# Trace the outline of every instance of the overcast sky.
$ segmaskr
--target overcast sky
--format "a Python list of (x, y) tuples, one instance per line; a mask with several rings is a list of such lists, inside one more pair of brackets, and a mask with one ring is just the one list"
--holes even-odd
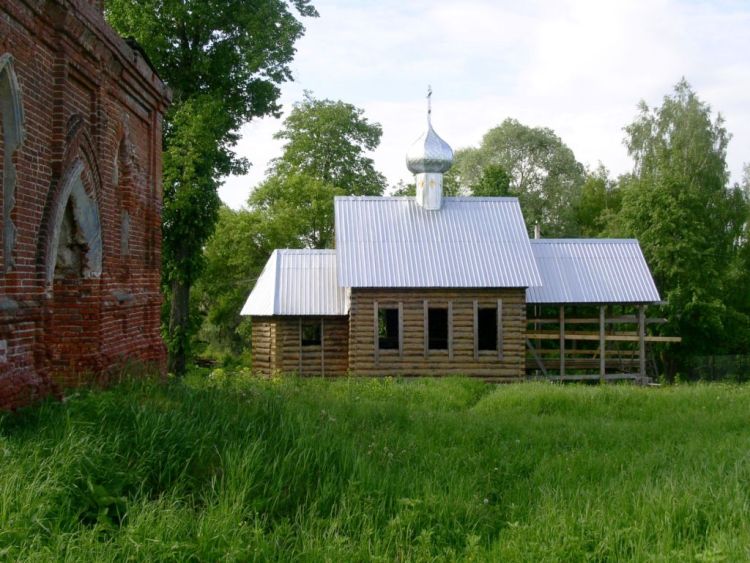
[[(390, 184), (411, 179), (403, 161), (407, 148), (423, 131), (425, 123), (425, 96), (428, 83), (433, 87), (433, 126), (454, 149), (478, 145), (484, 132), (511, 116), (526, 125), (551, 127), (574, 152), (578, 160), (591, 168), (603, 163), (615, 176), (632, 168), (623, 143), (623, 127), (634, 119), (639, 99), (656, 106), (683, 75), (700, 97), (725, 117), (727, 130), (733, 135), (727, 154), (732, 181), (740, 181), (743, 162), (750, 162), (750, 0), (612, 0), (474, 0), (313, 0), (321, 17), (303, 20), (308, 31), (297, 44), (298, 52), (292, 64), (294, 82), (283, 85), (281, 101), (286, 113), (307, 89), (319, 98), (339, 99), (364, 109), (366, 117), (383, 125), (382, 146), (372, 154), (377, 168), (386, 175)], [(281, 119), (265, 118), (246, 125), (237, 152), (254, 163), (248, 176), (227, 178), (220, 192), (222, 200), (234, 208), (243, 206), (251, 189), (263, 179), (269, 160), (281, 154), (281, 143), (271, 137), (281, 126)]]

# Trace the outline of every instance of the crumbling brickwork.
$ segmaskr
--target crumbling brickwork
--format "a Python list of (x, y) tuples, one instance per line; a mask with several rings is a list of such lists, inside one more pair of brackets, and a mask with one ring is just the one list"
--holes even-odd
[(101, 0), (0, 0), (0, 206), (2, 213), (0, 256), (0, 409), (16, 408), (44, 394), (57, 393), (83, 378), (94, 377), (130, 361), (154, 363), (163, 369), (166, 353), (159, 333), (160, 292), (161, 120), (169, 100), (169, 92), (140, 53), (115, 34), (104, 21)]

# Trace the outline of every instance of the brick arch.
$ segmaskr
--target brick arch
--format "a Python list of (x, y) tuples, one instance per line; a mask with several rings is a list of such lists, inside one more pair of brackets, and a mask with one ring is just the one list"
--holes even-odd
[(101, 190), (101, 178), (94, 150), (82, 119), (78, 116), (73, 116), (69, 121), (63, 171), (48, 194), (40, 246), (40, 257), (38, 263), (43, 265), (43, 273), (47, 290), (51, 289), (58, 257), (58, 249), (61, 231), (69, 205), (77, 228), (86, 247), (85, 262), (82, 275), (87, 278), (98, 278), (102, 272), (103, 253), (99, 202)]
[(85, 262), (82, 266), (82, 277), (99, 277), (102, 272), (102, 242), (100, 217), (97, 203), (87, 192), (85, 187), (86, 181), (86, 167), (83, 160), (79, 158), (74, 161), (64, 176), (58, 202), (54, 209), (50, 220), (51, 230), (47, 243), (45, 262), (45, 279), (48, 286), (52, 284), (58, 262), (58, 254), (62, 227), (66, 219), (65, 214), (71, 213), (83, 245), (85, 246)]
[(15, 155), (21, 147), (25, 139), (24, 118), (22, 97), (14, 67), (13, 57), (7, 53), (0, 56), (0, 113), (2, 117), (2, 150), (3, 167), (2, 171), (3, 219), (2, 235), (3, 239), (3, 272), (10, 272), (14, 266), (13, 254), (15, 245), (16, 229), (12, 219), (12, 214), (15, 203), (16, 172), (14, 159)]
[(64, 387), (77, 384), (89, 374), (99, 373), (105, 361), (101, 353), (102, 311), (102, 295), (103, 245), (100, 209), (101, 180), (95, 154), (83, 120), (75, 116), (70, 119), (63, 162), (63, 172), (53, 184), (47, 200), (39, 263), (43, 269), (45, 284), (45, 304), (43, 316), (43, 332), (45, 337), (41, 345), (43, 352), (37, 365), (37, 370), (50, 376), (54, 382)]

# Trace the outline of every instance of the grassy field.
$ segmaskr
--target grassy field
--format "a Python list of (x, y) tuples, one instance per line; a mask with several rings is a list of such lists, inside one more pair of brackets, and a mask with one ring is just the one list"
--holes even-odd
[(648, 389), (628, 387), (565, 387), (537, 384), (495, 387), (468, 380), (259, 380), (232, 376), (210, 379), (195, 377), (165, 385), (145, 382), (124, 384), (108, 391), (82, 392), (63, 403), (51, 403), (0, 419), (0, 560), (349, 561), (663, 561), (737, 561), (750, 559), (750, 386), (699, 385)]

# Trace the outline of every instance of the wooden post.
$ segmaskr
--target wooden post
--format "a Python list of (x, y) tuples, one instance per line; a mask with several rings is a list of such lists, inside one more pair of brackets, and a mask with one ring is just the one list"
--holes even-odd
[(373, 302), (374, 318), (374, 355), (375, 365), (378, 366), (379, 364), (379, 305), (377, 300)]
[(427, 358), (428, 357), (429, 343), (429, 337), (428, 333), (429, 329), (429, 308), (427, 300), (423, 300), (423, 322), (424, 352), (424, 357)]
[(496, 320), (497, 330), (497, 340), (498, 356), (498, 360), (503, 360), (503, 321), (502, 323), (503, 315), (502, 300), (498, 298), (497, 303), (497, 316)]
[(449, 359), (452, 360), (453, 358), (453, 302), (449, 300), (448, 307), (448, 343)]
[(403, 302), (398, 302), (398, 317), (399, 339), (399, 357), (403, 357), (403, 347), (404, 339), (403, 328), (404, 324), (403, 319)]
[(479, 355), (478, 348), (478, 304), (477, 300), (473, 300), (473, 328), (474, 344), (473, 342), (474, 350), (474, 359), (477, 360)]
[(605, 351), (606, 347), (605, 332), (605, 314), (606, 306), (600, 306), (599, 330), (600, 350), (600, 383), (606, 383), (606, 355)]
[(325, 325), (324, 316), (321, 319), (321, 376), (325, 378)]
[(299, 352), (298, 357), (299, 361), (298, 370), (298, 376), (302, 376), (303, 363), (302, 358), (303, 347), (302, 346), (302, 319), (300, 316), (298, 319), (298, 336)]
[(639, 373), (642, 385), (644, 383), (646, 375), (646, 365), (645, 342), (645, 305), (639, 305), (638, 317), (639, 343)]
[(563, 377), (565, 376), (565, 314), (564, 305), (560, 305), (559, 309), (560, 327), (560, 376)]

